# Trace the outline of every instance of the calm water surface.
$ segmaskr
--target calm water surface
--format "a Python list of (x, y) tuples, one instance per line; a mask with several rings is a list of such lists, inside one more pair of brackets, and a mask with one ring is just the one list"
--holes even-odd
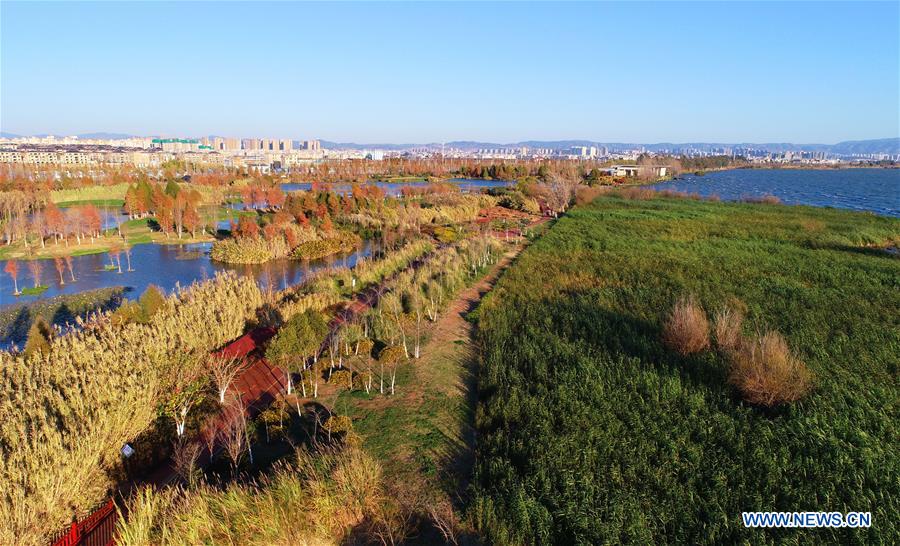
[[(212, 261), (209, 256), (211, 243), (180, 245), (139, 244), (133, 247), (131, 254), (132, 271), (127, 271), (127, 262), (124, 252), (121, 256), (123, 272), (104, 270), (111, 263), (109, 254), (96, 254), (72, 257), (76, 282), (71, 282), (67, 271), (64, 275), (66, 284), (61, 284), (52, 260), (41, 260), (42, 266), (41, 283), (50, 287), (41, 296), (15, 296), (11, 277), (5, 273), (0, 274), (0, 307), (18, 303), (26, 303), (63, 294), (73, 294), (81, 291), (113, 286), (126, 286), (129, 290), (125, 296), (134, 300), (152, 283), (170, 292), (176, 285), (187, 286), (196, 281), (211, 278), (216, 272), (231, 270), (257, 279), (261, 287), (271, 287), (276, 290), (300, 283), (310, 272), (333, 266), (353, 267), (359, 258), (371, 255), (373, 248), (372, 241), (366, 241), (356, 252), (334, 256), (321, 260), (309, 262), (281, 259), (261, 264), (248, 265), (228, 264)], [(28, 268), (24, 262), (19, 262), (19, 289), (32, 286), (33, 282)], [(5, 265), (6, 261), (0, 261), (0, 272)]]
[(825, 170), (775, 169), (740, 169), (736, 170), (712, 172), (704, 176), (686, 175), (682, 179), (653, 185), (657, 189), (670, 189), (708, 196), (715, 194), (724, 200), (737, 200), (747, 197), (776, 196), (784, 203), (840, 208), (861, 211), (870, 211), (878, 214), (896, 217), (900, 216), (900, 169), (847, 169)]

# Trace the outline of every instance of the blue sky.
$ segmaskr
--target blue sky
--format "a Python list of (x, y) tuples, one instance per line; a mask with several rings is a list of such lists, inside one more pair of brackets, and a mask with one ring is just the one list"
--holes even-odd
[(333, 3), (16, 3), (0, 3), (0, 130), (17, 134), (107, 132), (193, 136), (206, 134), (306, 138), (363, 142), (434, 142), (466, 139), (502, 142), (580, 138), (602, 141), (822, 142), (900, 136), (900, 8), (898, 3), (553, 3)]

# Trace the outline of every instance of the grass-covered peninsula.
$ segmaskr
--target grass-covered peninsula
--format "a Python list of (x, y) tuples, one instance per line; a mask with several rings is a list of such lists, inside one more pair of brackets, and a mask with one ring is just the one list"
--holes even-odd
[[(900, 260), (893, 252), (900, 238), (900, 220), (871, 215), (805, 207), (701, 202), (635, 193), (636, 199), (606, 196), (572, 210), (518, 258), (478, 309), (479, 342), (484, 351), (479, 375), (478, 434), (474, 515), (487, 539), (495, 544), (708, 543), (897, 542), (900, 457), (896, 448), (900, 341)], [(741, 511), (872, 511), (871, 529), (751, 530), (742, 526)], [(697, 338), (693, 346), (671, 342), (680, 315)], [(757, 381), (748, 384), (747, 365)]]

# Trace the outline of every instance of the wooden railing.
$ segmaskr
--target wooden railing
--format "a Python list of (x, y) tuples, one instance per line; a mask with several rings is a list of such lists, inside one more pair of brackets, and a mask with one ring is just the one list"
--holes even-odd
[(80, 521), (73, 521), (68, 528), (60, 532), (52, 542), (52, 546), (111, 546), (115, 540), (116, 524), (119, 516), (112, 499), (109, 499)]

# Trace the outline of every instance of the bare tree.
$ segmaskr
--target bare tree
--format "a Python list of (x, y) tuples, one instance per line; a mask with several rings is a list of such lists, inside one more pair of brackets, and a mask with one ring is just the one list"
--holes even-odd
[(197, 463), (202, 447), (200, 442), (193, 440), (187, 440), (183, 437), (179, 437), (173, 444), (173, 456), (172, 454), (173, 465), (176, 473), (183, 481), (189, 485), (193, 485), (196, 475)]
[(179, 437), (184, 435), (187, 417), (190, 410), (199, 403), (203, 396), (201, 384), (197, 381), (198, 377), (195, 354), (185, 354), (182, 358), (173, 363), (172, 369), (174, 376), (174, 392), (169, 402), (168, 412), (176, 423), (176, 432)]
[(452, 505), (445, 497), (428, 501), (423, 503), (429, 518), (434, 526), (441, 534), (446, 544), (459, 545), (455, 530), (460, 526)]
[[(122, 250), (121, 244), (118, 242), (114, 242), (110, 247), (109, 252), (111, 264), (118, 269), (118, 273), (121, 274), (122, 272), (121, 260), (120, 258)], [(115, 259), (115, 263), (113, 263), (113, 259)]]
[(335, 367), (335, 357), (337, 356), (340, 363), (341, 359), (338, 353), (340, 352), (341, 330), (340, 328), (336, 328), (329, 337), (329, 350), (328, 348), (330, 363), (329, 379)]
[(221, 414), (219, 420), (209, 420), (200, 431), (199, 438), (207, 449), (211, 460), (215, 452), (215, 445), (218, 438), (218, 424), (222, 421)]
[(387, 363), (390, 373), (390, 391), (391, 395), (395, 394), (396, 375), (399, 365), (404, 359), (404, 353), (399, 346), (390, 346), (383, 349), (378, 359), (381, 366), (381, 393), (384, 394), (384, 367)]
[(442, 305), (443, 289), (439, 282), (430, 282), (427, 287), (427, 292), (429, 301), (427, 311), (429, 319), (433, 322), (437, 321), (439, 307)]
[(423, 313), (419, 287), (414, 285), (412, 294), (413, 294), (412, 300), (416, 318), (415, 331), (414, 358), (419, 360), (421, 349), (421, 325)]
[(40, 286), (42, 268), (42, 264), (38, 259), (33, 259), (28, 262), (28, 266), (33, 279), (34, 287), (36, 288)]
[(394, 323), (396, 328), (396, 332), (400, 335), (402, 342), (402, 348), (407, 359), (409, 358), (409, 354), (405, 330), (404, 331), (402, 320), (402, 308), (399, 295), (395, 294), (391, 294), (390, 297), (384, 298), (394, 319)]
[(5, 272), (9, 274), (12, 278), (14, 283), (14, 295), (20, 295), (20, 292), (17, 285), (18, 274), (19, 270), (18, 267), (18, 263), (14, 260), (8, 260), (4, 268)]
[(124, 245), (124, 251), (126, 255), (127, 263), (127, 271), (132, 272), (130, 271), (134, 271), (132, 267), (131, 260), (131, 248), (132, 247), (128, 246), (127, 241)]
[(549, 191), (548, 202), (555, 215), (565, 211), (572, 202), (574, 198), (576, 189), (578, 182), (574, 177), (566, 176), (554, 173), (550, 177), (547, 184), (547, 188)]
[(226, 400), (226, 394), (228, 389), (245, 366), (245, 362), (242, 358), (233, 356), (227, 356), (220, 353), (210, 356), (208, 363), (210, 374), (216, 387), (220, 404), (224, 404)]
[(233, 471), (236, 475), (244, 451), (248, 452), (250, 465), (253, 461), (248, 432), (246, 411), (241, 400), (238, 396), (233, 396), (228, 406), (223, 409), (223, 426), (219, 431), (221, 443), (230, 459)]
[(65, 263), (61, 257), (54, 257), (54, 263), (55, 267), (59, 276), (60, 282), (61, 285), (65, 285), (65, 282), (63, 274), (65, 270)]
[(73, 261), (72, 257), (67, 255), (66, 257), (65, 255), (65, 260), (67, 268), (69, 271), (72, 282), (73, 282), (77, 281), (74, 275), (73, 265)]

